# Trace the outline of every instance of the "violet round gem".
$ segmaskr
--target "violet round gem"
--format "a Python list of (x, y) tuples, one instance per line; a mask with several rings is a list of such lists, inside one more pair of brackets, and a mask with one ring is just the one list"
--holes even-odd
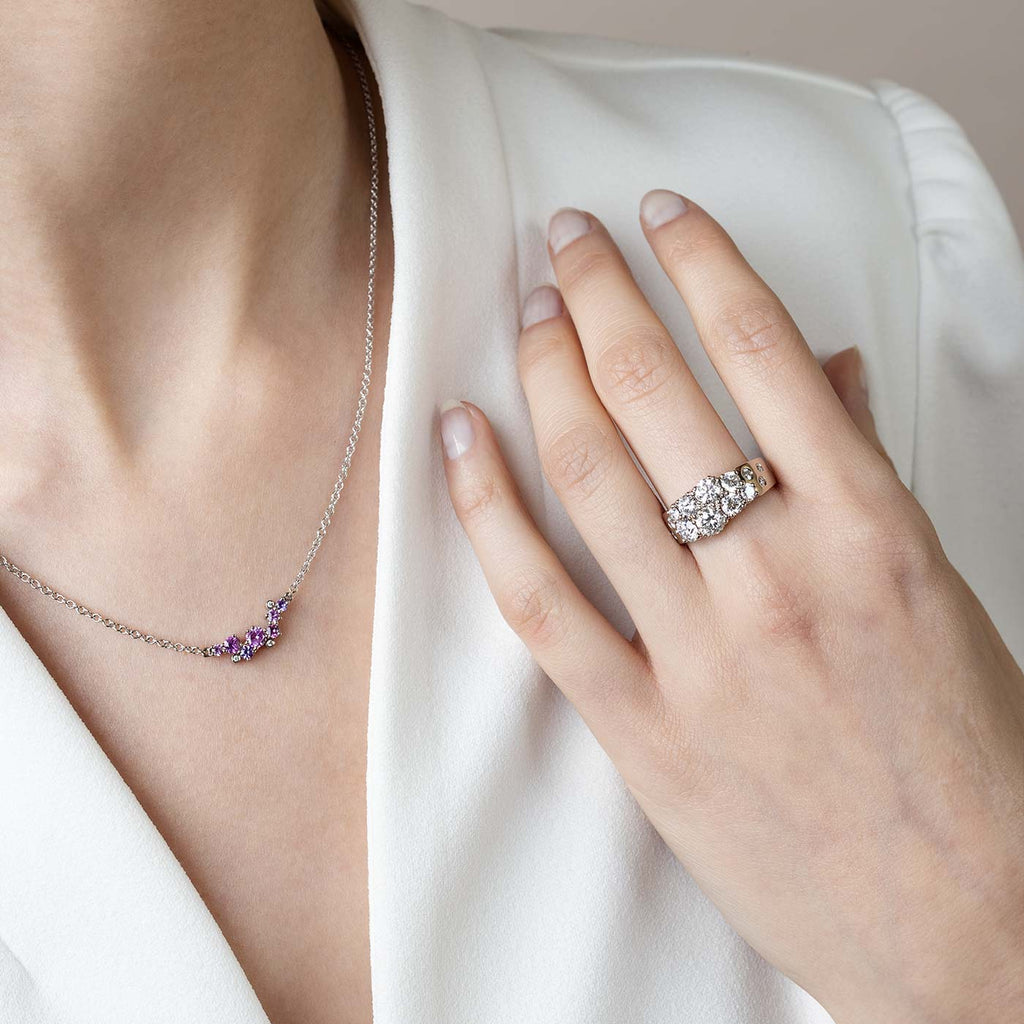
[(223, 645), (224, 649), (231, 654), (236, 654), (240, 653), (242, 646), (241, 640), (236, 635), (231, 635), (226, 638)]
[(275, 606), (267, 611), (267, 620), (270, 624), (274, 624), (278, 622), (281, 614), (281, 611)]
[(250, 660), (252, 657), (255, 650), (252, 645), (247, 643), (241, 646), (239, 653), (243, 661), (244, 660)]
[(280, 634), (280, 628), (275, 623), (269, 626), (268, 635), (270, 639), (276, 639)]
[(262, 646), (266, 638), (266, 631), (261, 627), (252, 627), (247, 631), (246, 638), (249, 645), (256, 649)]

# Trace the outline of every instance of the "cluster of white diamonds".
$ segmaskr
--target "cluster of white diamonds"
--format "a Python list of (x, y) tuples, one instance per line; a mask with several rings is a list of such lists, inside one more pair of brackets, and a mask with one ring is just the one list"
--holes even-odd
[(690, 490), (674, 501), (665, 512), (664, 518), (675, 539), (681, 544), (720, 533), (730, 518), (736, 515), (758, 495), (754, 471), (748, 464), (716, 476), (709, 476), (702, 479)]

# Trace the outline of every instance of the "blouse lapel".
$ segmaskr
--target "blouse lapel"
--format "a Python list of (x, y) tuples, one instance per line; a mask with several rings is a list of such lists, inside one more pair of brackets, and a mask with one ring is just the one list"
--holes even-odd
[(0, 608), (0, 991), (0, 1008), (14, 1004), (4, 1020), (61, 1022), (130, 1021), (163, 1024), (197, 1021), (267, 1024), (266, 1016), (224, 936), (162, 836), (8, 615)]

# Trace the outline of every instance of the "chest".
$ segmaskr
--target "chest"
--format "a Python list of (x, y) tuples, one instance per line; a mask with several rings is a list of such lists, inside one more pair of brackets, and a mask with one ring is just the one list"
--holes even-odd
[[(42, 597), (7, 574), (0, 582), (0, 601), (149, 815), (211, 912), (273, 1024), (368, 1024), (371, 1016), (369, 960), (365, 783), (367, 714), (376, 546), (378, 424), (372, 408), (336, 519), (295, 599), (282, 617), (279, 643), (245, 663), (190, 657), (120, 637)], [(109, 568), (130, 577), (131, 563)], [(253, 592), (254, 608), (272, 595)]]

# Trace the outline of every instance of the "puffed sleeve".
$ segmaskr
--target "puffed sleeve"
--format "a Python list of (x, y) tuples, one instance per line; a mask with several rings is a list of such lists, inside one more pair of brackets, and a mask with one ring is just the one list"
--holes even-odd
[(870, 82), (897, 131), (906, 166), (906, 195), (915, 229), (919, 273), (917, 343), (918, 402), (911, 486), (935, 524), (947, 554), (978, 595), (1019, 663), (1024, 663), (1024, 303), (1024, 263), (1020, 243), (1000, 193), (959, 123), (929, 98), (885, 79)]

